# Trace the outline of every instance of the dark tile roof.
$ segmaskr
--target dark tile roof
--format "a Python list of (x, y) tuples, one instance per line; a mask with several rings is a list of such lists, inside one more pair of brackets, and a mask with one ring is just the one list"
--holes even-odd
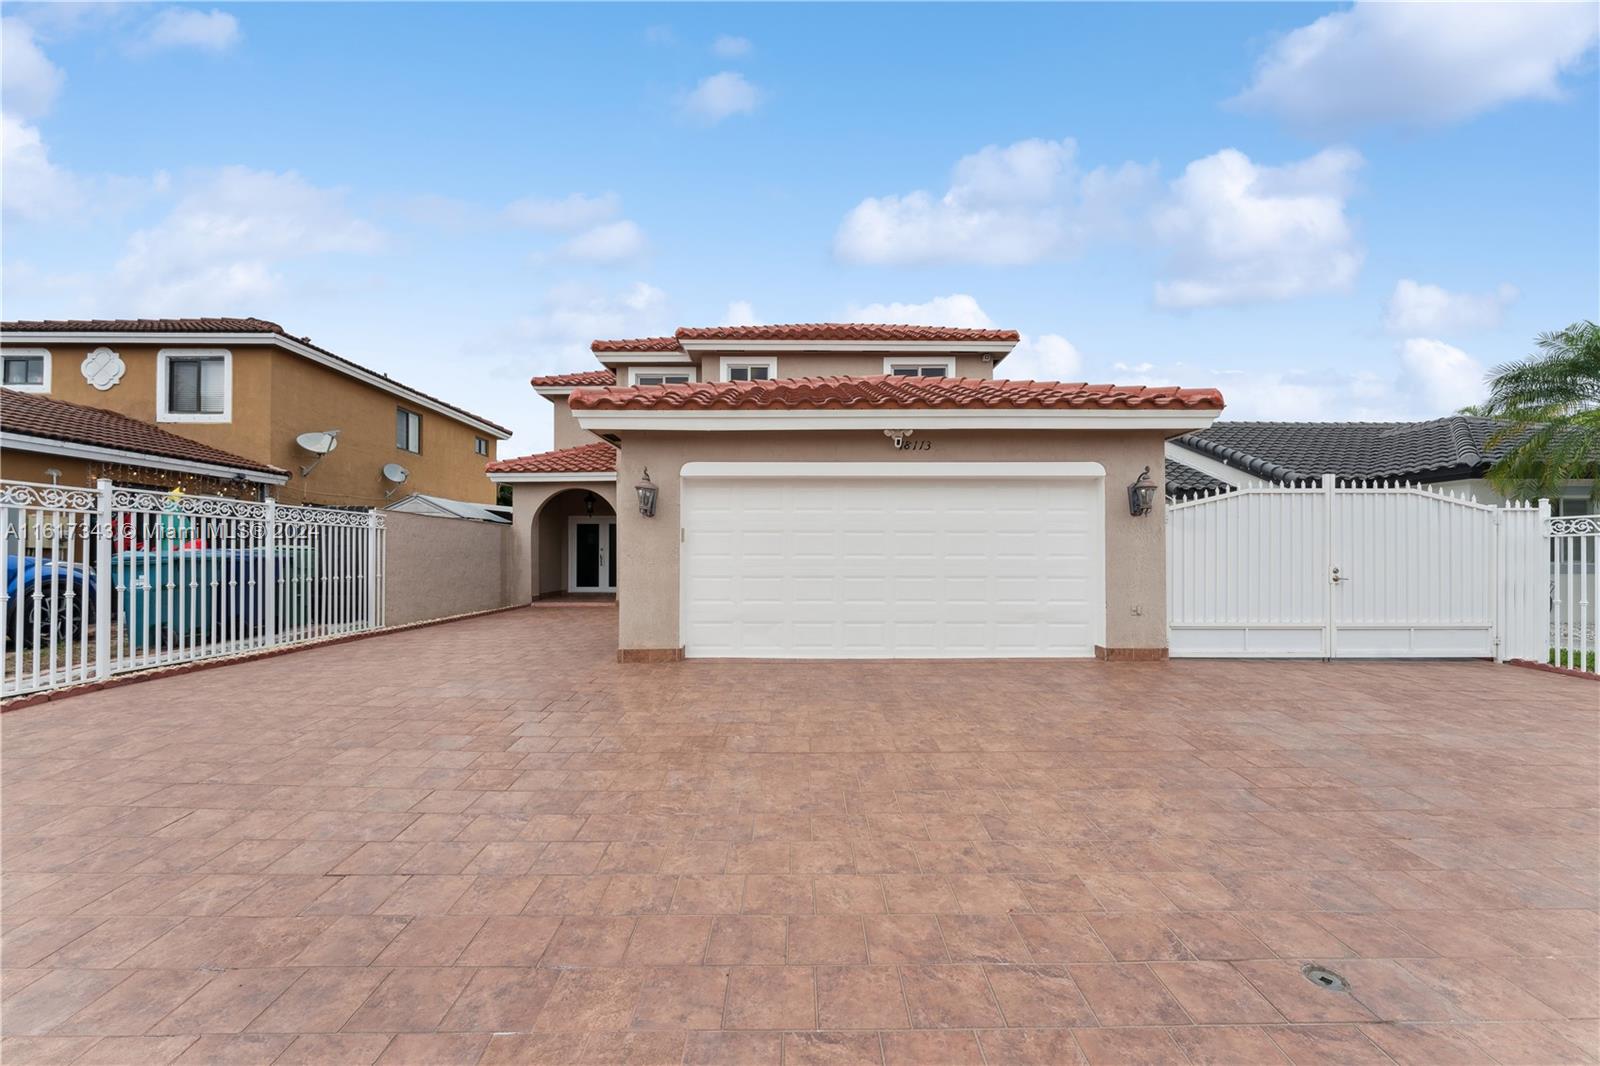
[(60, 441), (140, 453), (144, 455), (197, 462), (286, 476), (289, 471), (233, 454), (166, 431), (152, 424), (109, 410), (72, 403), (37, 394), (5, 389), (0, 391), (0, 428), (7, 432)]
[(1325, 473), (1354, 478), (1438, 480), (1480, 474), (1511, 446), (1510, 442), (1489, 443), (1502, 424), (1492, 419), (1460, 415), (1410, 423), (1355, 422), (1217, 422), (1205, 429), (1176, 438), (1175, 443), (1271, 483), (1315, 479)]
[(1218, 390), (988, 379), (873, 376), (800, 378), (753, 382), (727, 382), (579, 389), (568, 400), (572, 410), (658, 409), (673, 410), (956, 409), (1221, 409), (1224, 403)]
[(481, 423), (509, 436), (509, 429), (455, 405), (389, 378), (387, 374), (365, 367), (311, 342), (309, 337), (292, 335), (279, 324), (254, 317), (201, 317), (197, 318), (43, 320), (19, 320), (0, 322), (0, 335), (7, 333), (182, 333), (205, 334), (250, 333), (281, 337), (294, 341), (354, 370), (383, 379), (394, 387), (436, 404), (450, 411)]
[(486, 473), (582, 473), (613, 472), (616, 466), (616, 450), (610, 443), (597, 442), (538, 454), (494, 461), (486, 465)]
[(1170, 459), (1165, 460), (1165, 482), (1163, 487), (1164, 493), (1168, 498), (1185, 499), (1204, 494), (1217, 493), (1231, 490), (1232, 486), (1208, 475)]

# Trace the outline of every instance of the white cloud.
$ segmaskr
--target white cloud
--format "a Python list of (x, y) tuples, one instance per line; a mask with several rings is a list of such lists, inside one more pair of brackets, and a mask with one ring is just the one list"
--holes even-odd
[(598, 264), (622, 262), (639, 256), (647, 249), (647, 241), (641, 228), (630, 220), (624, 219), (595, 226), (573, 237), (561, 245), (558, 253), (569, 259)]
[(1575, 68), (1597, 40), (1597, 21), (1592, 3), (1359, 3), (1355, 7), (1331, 13), (1278, 39), (1260, 60), (1253, 83), (1235, 101), (1239, 106), (1277, 116), (1304, 130), (1341, 133), (1366, 125), (1392, 123), (1410, 127), (1436, 126), (1462, 120), (1514, 100), (1560, 98), (1560, 74)]
[(1424, 338), (1412, 338), (1404, 341), (1400, 348), (1400, 360), (1408, 383), (1415, 386), (1439, 414), (1451, 413), (1465, 406), (1482, 400), (1485, 394), (1485, 372), (1482, 364), (1462, 350), (1439, 340)]
[(1091, 234), (1117, 230), (1129, 203), (1139, 198), (1152, 180), (1155, 168), (1131, 163), (1082, 173), (1077, 164), (1077, 145), (1071, 138), (1058, 141), (1030, 139), (1002, 147), (991, 145), (956, 162), (948, 189), (938, 196), (923, 190), (862, 200), (843, 220), (833, 243), (837, 257), (850, 262), (881, 264), (975, 263), (991, 265), (1027, 264), (1077, 251)]
[(1183, 175), (1171, 183), (1169, 198), (1151, 215), (1154, 233), (1170, 248), (1173, 277), (1156, 285), (1156, 303), (1168, 308), (1188, 308), (1284, 299), (1347, 288), (1355, 279), (1363, 257), (1345, 213), (1354, 175), (1364, 162), (1357, 151), (1333, 147), (1299, 162), (1281, 166), (1260, 166), (1235, 149), (1225, 149), (1188, 165)]
[(110, 286), (113, 294), (146, 315), (245, 312), (246, 304), (278, 290), (284, 282), (279, 268), (288, 261), (327, 254), (376, 252), (384, 245), (381, 231), (348, 211), (341, 191), (316, 187), (294, 172), (277, 173), (232, 166), (210, 174), (188, 188), (161, 223), (130, 235), (124, 254), (114, 266)]
[(1502, 284), (1492, 292), (1477, 294), (1452, 292), (1436, 285), (1420, 283), (1410, 279), (1400, 279), (1389, 300), (1384, 320), (1385, 328), (1392, 333), (1411, 336), (1493, 328), (1499, 325), (1507, 308), (1519, 298), (1520, 292), (1514, 285)]
[(997, 376), (1020, 380), (1063, 381), (1081, 380), (1083, 359), (1076, 347), (1064, 337), (1057, 334), (1026, 335), (996, 369)]
[(64, 74), (41, 51), (34, 39), (32, 27), (18, 17), (0, 18), (0, 96), (6, 114), (22, 119), (38, 118), (49, 111), (64, 81)]
[(846, 320), (852, 322), (878, 323), (966, 328), (994, 328), (994, 323), (972, 295), (958, 293), (934, 298), (924, 303), (878, 303), (849, 308)]
[(757, 325), (761, 323), (751, 303), (747, 301), (734, 301), (729, 303), (724, 315), (722, 324), (735, 326), (744, 325)]
[(204, 11), (187, 7), (170, 7), (159, 12), (146, 25), (131, 47), (134, 51), (147, 52), (184, 48), (190, 48), (217, 53), (228, 51), (240, 41), (241, 34), (237, 18), (220, 10)]
[(3, 210), (7, 217), (37, 221), (67, 216), (77, 211), (83, 201), (81, 185), (76, 176), (52, 163), (38, 129), (8, 113), (0, 117), (0, 180), (0, 192), (3, 196)]
[(621, 199), (612, 191), (595, 196), (574, 193), (560, 199), (533, 197), (522, 198), (511, 203), (505, 209), (506, 219), (517, 225), (550, 232), (574, 232), (616, 219), (621, 212)]
[(525, 352), (532, 347), (538, 363), (533, 370), (556, 371), (593, 368), (594, 361), (588, 347), (594, 339), (614, 339), (660, 334), (671, 331), (667, 322), (668, 300), (663, 290), (642, 281), (616, 292), (579, 284), (565, 284), (551, 288), (545, 294), (537, 311), (519, 318), (510, 330), (510, 338)]
[(683, 113), (692, 118), (709, 123), (716, 123), (736, 115), (753, 113), (762, 102), (763, 93), (740, 73), (725, 71), (702, 79), (694, 89), (686, 94), (682, 102)]
[(748, 55), (753, 49), (753, 44), (749, 39), (741, 36), (729, 35), (724, 34), (717, 37), (712, 44), (712, 52), (722, 58), (736, 58)]

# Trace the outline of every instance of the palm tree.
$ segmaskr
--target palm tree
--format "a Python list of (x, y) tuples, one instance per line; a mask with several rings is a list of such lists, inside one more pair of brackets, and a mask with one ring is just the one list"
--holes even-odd
[(1497, 489), (1510, 498), (1529, 499), (1559, 495), (1561, 483), (1574, 479), (1595, 478), (1589, 499), (1600, 499), (1600, 330), (1593, 321), (1583, 321), (1557, 331), (1539, 335), (1536, 342), (1540, 353), (1496, 368), (1490, 380), (1490, 397), (1481, 407), (1482, 413), (1506, 423), (1490, 437), (1489, 447), (1511, 446), (1488, 470), (1488, 478)]

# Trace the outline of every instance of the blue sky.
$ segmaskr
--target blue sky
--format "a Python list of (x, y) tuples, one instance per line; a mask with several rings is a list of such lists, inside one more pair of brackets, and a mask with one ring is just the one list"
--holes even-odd
[(1011, 376), (1222, 387), (1234, 418), (1413, 418), (1445, 413), (1477, 397), (1484, 369), (1529, 351), (1534, 333), (1595, 315), (1600, 283), (1600, 113), (1594, 5), (1446, 6), (1195, 5), (297, 5), (4, 7), (5, 207), (3, 297), (6, 318), (253, 314), (516, 429), (504, 456), (547, 446), (548, 406), (524, 385), (529, 374), (592, 366), (587, 341), (735, 321), (898, 320), (1018, 328), (1026, 341), (1005, 366)]

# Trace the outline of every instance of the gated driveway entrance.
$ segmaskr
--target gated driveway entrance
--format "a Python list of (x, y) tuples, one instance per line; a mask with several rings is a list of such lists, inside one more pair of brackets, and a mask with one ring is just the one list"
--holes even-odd
[(1549, 577), (1541, 511), (1532, 505), (1492, 506), (1418, 486), (1339, 482), (1330, 474), (1321, 485), (1263, 485), (1167, 505), (1169, 646), (1172, 656), (1314, 658), (1545, 658)]
[[(4, 1062), (560, 1063), (903, 1063), (1246, 1062), (1591, 1062), (1596, 1055), (1597, 727), (1594, 683), (1487, 663), (707, 662), (617, 665), (614, 607), (536, 607), (63, 699), (3, 715)], [(1336, 993), (1301, 976), (1313, 962), (1349, 981)]]

